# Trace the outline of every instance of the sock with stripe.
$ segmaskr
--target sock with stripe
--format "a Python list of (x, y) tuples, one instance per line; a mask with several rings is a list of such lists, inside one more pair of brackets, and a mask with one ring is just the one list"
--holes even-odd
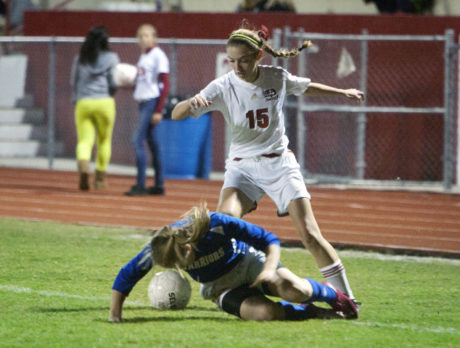
[(334, 263), (328, 266), (319, 269), (322, 275), (323, 275), (324, 279), (334, 287), (346, 295), (351, 299), (354, 299), (354, 296), (348, 281), (346, 274), (345, 269), (340, 259)]

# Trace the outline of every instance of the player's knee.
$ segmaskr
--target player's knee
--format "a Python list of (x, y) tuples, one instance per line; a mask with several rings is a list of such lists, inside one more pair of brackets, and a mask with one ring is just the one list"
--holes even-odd
[(233, 209), (229, 207), (223, 206), (221, 206), (217, 208), (217, 212), (230, 216), (238, 218), (241, 218), (242, 214), (241, 213), (241, 209), (233, 208)]
[(262, 295), (259, 290), (254, 288), (250, 288), (246, 285), (243, 285), (237, 288), (228, 290), (221, 294), (218, 299), (218, 304), (221, 309), (228, 313), (239, 317), (246, 320), (256, 320), (254, 319), (248, 319), (246, 313), (244, 313), (244, 318), (241, 314), (241, 309), (243, 302), (247, 299), (251, 297), (258, 296)]
[(237, 214), (233, 211), (229, 209), (223, 208), (219, 208), (218, 207), (217, 212), (230, 216), (235, 217), (237, 217)]
[(287, 280), (283, 280), (283, 281), (280, 285), (279, 289), (279, 293), (280, 297), (287, 301), (294, 302), (302, 302), (311, 297), (311, 292), (309, 288), (303, 283), (303, 279), (300, 279), (296, 282), (292, 282)]

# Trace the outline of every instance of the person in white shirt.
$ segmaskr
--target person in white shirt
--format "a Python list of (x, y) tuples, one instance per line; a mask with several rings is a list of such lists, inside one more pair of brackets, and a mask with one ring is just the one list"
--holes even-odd
[(343, 96), (352, 100), (363, 101), (364, 93), (356, 89), (340, 89), (313, 82), (309, 78), (298, 77), (279, 67), (259, 65), (264, 51), (272, 56), (288, 58), (298, 55), (302, 49), (312, 44), (307, 40), (299, 49), (275, 51), (268, 42), (268, 29), (263, 25), (260, 31), (250, 30), (245, 23), (242, 28), (232, 32), (227, 42), (226, 50), (232, 71), (210, 83), (198, 94), (177, 104), (172, 113), (173, 120), (181, 120), (191, 115), (197, 117), (209, 111), (217, 110), (222, 113), (231, 131), (231, 143), (226, 165), (225, 179), (220, 195), (217, 211), (239, 218), (257, 208), (257, 202), (266, 192), (276, 204), (279, 216), (290, 215), (304, 245), (312, 253), (323, 276), (327, 281), (354, 300), (354, 296), (348, 281), (344, 267), (336, 251), (322, 235), (314, 216), (310, 201), (310, 195), (307, 190), (299, 166), (293, 153), (288, 148), (288, 139), (285, 134), (283, 107), (284, 100), (287, 95)]
[[(134, 93), (134, 98), (139, 104), (139, 121), (135, 130), (132, 141), (135, 149), (137, 172), (137, 180), (135, 185), (125, 194), (131, 196), (154, 194), (164, 194), (164, 187), (163, 170), (160, 147), (154, 132), (155, 127), (162, 119), (162, 111), (166, 101), (169, 91), (169, 61), (165, 53), (157, 45), (157, 34), (155, 28), (149, 24), (144, 24), (139, 27), (137, 34), (138, 39), (142, 52), (137, 65), (138, 71)], [(149, 188), (145, 188), (146, 178), (147, 157), (144, 145), (146, 141), (152, 156), (152, 161), (155, 172), (155, 185)]]

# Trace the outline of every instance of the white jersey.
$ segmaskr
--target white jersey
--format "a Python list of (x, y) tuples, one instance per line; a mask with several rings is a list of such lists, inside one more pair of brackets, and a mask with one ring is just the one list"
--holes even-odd
[(231, 131), (231, 142), (229, 154), (229, 158), (239, 157), (244, 158), (273, 153), (282, 153), (288, 147), (288, 140), (285, 134), (284, 115), (282, 109), (285, 97), (292, 94), (299, 95), (305, 92), (311, 80), (307, 78), (297, 77), (279, 67), (260, 65), (258, 79), (252, 83), (245, 82), (232, 71), (208, 84), (199, 94), (213, 103), (209, 107), (196, 109), (193, 116), (197, 117), (206, 112), (216, 110), (221, 111)]
[(141, 101), (156, 98), (160, 95), (160, 88), (163, 87), (158, 85), (158, 78), (159, 74), (164, 73), (169, 73), (169, 61), (165, 53), (159, 47), (155, 47), (141, 55), (137, 64), (138, 72), (134, 94), (134, 100)]

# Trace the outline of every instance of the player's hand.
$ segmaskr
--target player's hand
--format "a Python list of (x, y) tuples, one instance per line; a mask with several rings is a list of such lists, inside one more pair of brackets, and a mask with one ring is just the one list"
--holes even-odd
[(189, 107), (193, 110), (195, 110), (201, 107), (206, 107), (212, 104), (212, 103), (213, 102), (209, 101), (202, 96), (198, 94), (193, 97), (189, 99)]
[(154, 125), (156, 125), (160, 123), (162, 119), (163, 118), (161, 113), (154, 113), (152, 116), (151, 123)]
[(356, 100), (359, 102), (360, 102), (364, 101), (364, 94), (362, 91), (355, 89), (346, 89), (345, 91), (344, 89), (344, 94), (347, 98), (351, 99)]
[(122, 322), (122, 320), (121, 315), (118, 315), (114, 313), (110, 312), (109, 318), (109, 322), (114, 323), (118, 323)]
[(252, 284), (250, 286), (251, 288), (263, 283), (272, 283), (272, 284), (276, 283), (279, 279), (277, 275), (276, 270), (266, 269), (268, 270), (263, 269)]

